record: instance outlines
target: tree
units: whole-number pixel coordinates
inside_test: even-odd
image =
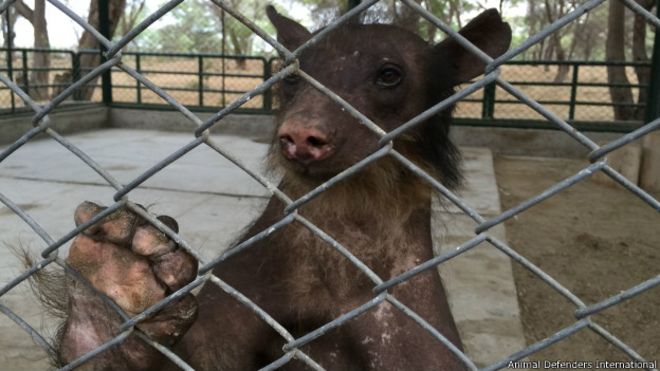
[[[49,49],[50,47],[46,18],[46,5],[45,0],[34,0],[34,9],[27,6],[22,0],[18,0],[15,4],[18,13],[32,24],[34,32],[34,49]],[[49,70],[50,66],[50,54],[46,52],[35,52],[33,55],[32,68],[33,70],[29,77],[29,82],[31,87],[30,92],[32,98],[38,101],[48,99]]]
[[[606,60],[609,62],[620,62],[625,61],[625,7],[623,3],[619,1],[609,1],[608,30],[606,48]],[[607,72],[610,95],[612,100],[615,120],[631,120],[634,116],[634,110],[631,105],[633,102],[633,98],[631,89],[626,87],[617,87],[611,85],[629,85],[630,83],[626,73],[625,67],[617,66],[607,66]]]
[[[144,17],[146,0],[127,0],[123,14],[120,19],[117,27],[116,34],[121,35],[125,35],[137,25],[138,21]]]
[[[169,16],[173,18],[176,22],[169,23],[162,27],[149,28],[140,35],[138,43],[140,47],[154,51],[183,51],[196,53],[205,52],[219,52],[221,43],[221,26],[218,20],[209,14],[209,10],[200,0],[189,0],[180,4],[170,12]]]
[[[114,34],[120,19],[124,11],[126,0],[114,0],[109,2],[109,25],[110,35]],[[87,73],[92,69],[100,64],[100,54],[96,53],[83,53],[80,57],[80,68],[83,74]],[[79,41],[78,50],[87,50],[91,49],[95,50],[100,48],[99,43],[91,33],[85,30],[82,35]],[[97,29],[99,28],[99,12],[97,0],[90,0],[90,4],[87,22],[92,26]],[[97,79],[94,79],[81,89],[80,100],[90,100],[93,94],[95,85]]]
[[[650,62],[647,52],[647,47],[646,43],[647,29],[648,25],[644,17],[636,13],[632,33],[633,44],[632,47],[632,59],[636,62]],[[644,120],[645,110],[643,106],[647,101],[648,95],[648,89],[641,88],[639,93],[638,102],[640,106],[636,108],[634,115],[635,119]],[[648,85],[650,82],[651,69],[646,67],[639,66],[635,66],[635,71],[640,85]],[[636,0],[636,2],[647,10],[652,10],[655,4],[655,0]]]
[[[215,15],[217,20],[221,27],[223,34],[222,44],[223,48],[222,53],[225,54],[241,56],[251,54],[254,40],[252,31],[240,22],[228,14],[221,8],[212,3],[208,3],[208,6]],[[251,19],[260,19],[264,17],[264,8],[263,4],[256,1],[234,0],[230,0],[226,2],[230,7]],[[239,58],[238,63],[239,68],[244,69],[246,66],[245,60]]]
[[[8,48],[11,41],[11,45],[14,45],[14,40],[16,35],[14,31],[14,25],[17,19],[16,11],[13,7],[9,7],[4,13],[0,15],[0,28],[2,29],[3,41],[3,48]]]

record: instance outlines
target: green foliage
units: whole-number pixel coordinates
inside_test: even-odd
[[[153,27],[146,30],[136,41],[139,48],[144,50],[157,51],[207,52],[219,52],[222,38],[221,26],[217,17],[213,16],[202,2],[198,0],[189,0],[181,3],[169,13],[167,17],[162,19]]]

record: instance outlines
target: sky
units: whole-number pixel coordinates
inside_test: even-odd
[[[71,49],[76,47],[79,37],[82,33],[82,28],[49,3],[47,3],[46,14],[51,48],[66,49]],[[308,9],[291,0],[271,0],[267,2],[277,5],[279,9],[284,9],[291,15],[298,19],[302,20],[302,23],[313,29],[313,18]],[[16,37],[15,40],[15,46],[20,47],[33,47],[33,32],[32,27],[29,22],[20,17],[15,26]],[[86,19],[89,6],[89,0],[63,0],[66,4],[84,19]],[[147,0],[147,6],[154,10],[159,4],[166,2],[163,0]],[[499,0],[485,0],[480,2],[488,7],[499,7]],[[509,10],[509,15],[523,15],[525,10],[523,6],[518,8]],[[153,25],[164,24],[175,20],[165,18]],[[23,0],[32,8],[34,0]]]

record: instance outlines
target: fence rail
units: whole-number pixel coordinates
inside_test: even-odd
[[[650,89],[650,85],[637,82],[633,69],[650,69],[652,64],[639,62],[545,61],[509,61],[502,65],[502,71],[512,85],[530,94],[541,104],[548,106],[556,113],[579,129],[607,131],[631,131],[640,126],[647,105],[639,98]],[[139,73],[148,76],[162,88],[188,107],[197,110],[213,111],[229,103],[270,78],[281,63],[280,59],[255,56],[233,56],[210,53],[181,53],[123,52],[123,63],[130,65]],[[77,52],[67,50],[16,48],[11,50],[0,48],[0,57],[11,61],[0,72],[5,73],[27,93],[39,88],[50,89],[52,97],[93,69],[81,66],[81,56],[99,54],[99,50],[85,50]],[[517,127],[554,128],[514,97],[490,83],[482,92],[461,101],[456,118],[457,124]],[[152,109],[172,109],[169,105],[123,71],[114,68],[111,77],[111,106]],[[74,93],[68,104],[79,104],[102,101],[102,85],[100,81],[87,84]],[[246,113],[271,113],[277,106],[270,91],[268,91],[239,110]],[[0,85],[0,115],[30,110],[18,103],[14,92]],[[609,67],[624,68],[633,82],[628,84],[614,84],[607,81],[607,71]],[[30,67],[35,53],[46,53],[58,57],[51,68],[44,69]],[[612,102],[609,88],[623,88],[631,90],[636,100],[628,103]],[[34,72],[43,70],[54,73],[46,84],[31,85],[28,76]],[[614,120],[613,109],[617,106],[631,107],[637,114],[626,120]],[[80,93],[85,89],[94,89],[91,94]],[[563,69],[563,77],[556,78]]]

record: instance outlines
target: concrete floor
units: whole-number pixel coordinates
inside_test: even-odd
[[[218,255],[261,211],[269,195],[258,183],[208,147],[200,146],[163,170],[129,195],[131,199],[151,208],[154,213],[171,215],[178,220],[182,236],[207,260]],[[446,284],[451,305],[468,354],[480,365],[491,363],[525,347],[509,259],[488,246],[479,246],[469,253],[442,265],[441,274]],[[99,176],[68,151],[52,140],[42,140],[29,143],[0,164],[0,192],[22,207],[56,240],[73,228],[73,210],[83,199],[110,205],[114,191]],[[71,141],[122,182],[126,183],[192,139],[188,134],[140,130],[108,129],[67,136]],[[461,195],[486,218],[501,212],[491,153],[487,149],[464,148],[467,184]],[[2,205],[0,213],[0,288],[23,270],[8,246],[24,246],[36,253],[46,246],[16,215]],[[15,323],[0,314],[0,369],[34,370],[47,368],[46,356]],[[473,237],[474,224],[454,207],[435,203],[433,222],[435,226],[434,239],[437,250],[451,249]],[[27,284],[22,284],[0,298],[0,303],[10,308],[35,327],[47,333],[53,333],[53,323],[32,298]],[[223,136],[215,138],[218,143],[252,169],[263,170],[262,161],[268,146],[242,137]],[[505,238],[503,229],[494,231],[501,238]]]

